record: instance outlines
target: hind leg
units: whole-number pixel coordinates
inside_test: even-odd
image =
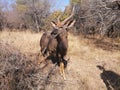
[[[45,59],[41,52],[39,52],[37,56],[37,64],[41,64]]]

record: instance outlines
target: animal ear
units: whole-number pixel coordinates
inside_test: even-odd
[[[51,21],[51,23],[52,27],[57,28],[57,24],[53,21]]]
[[[71,21],[68,25],[68,28],[74,27],[72,26],[75,24],[76,20]]]

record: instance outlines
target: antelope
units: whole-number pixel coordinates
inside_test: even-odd
[[[71,14],[71,15],[64,20],[62,21],[60,21],[61,15],[59,17],[58,15],[57,22],[52,21],[51,24],[53,28],[52,32],[49,34],[50,33],[45,33],[43,34],[41,39],[40,42],[41,51],[44,56],[46,53],[52,54],[49,52],[51,52],[55,53],[57,58],[58,58],[58,61],[60,65],[60,73],[63,77],[65,79],[64,67],[65,68],[64,58],[67,54],[68,48],[68,29],[72,27],[73,27],[73,26],[75,22],[75,20],[71,20],[74,15],[74,7]]]

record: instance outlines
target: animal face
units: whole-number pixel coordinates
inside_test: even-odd
[[[65,24],[63,22],[59,23],[51,22],[52,26],[53,26],[53,30],[51,34],[54,35],[55,35],[60,38],[63,39],[67,38],[68,34],[67,31],[68,33],[69,28],[70,28],[74,25],[75,21],[75,20],[71,21],[67,21],[69,22]]]
[[[70,20],[73,18],[74,14],[74,6],[70,16],[65,19],[62,21],[60,21],[60,19],[62,15],[58,16],[57,21],[57,22],[52,21],[51,24],[55,31],[56,30],[58,31],[56,32],[61,32],[65,31],[69,28],[73,27],[73,26],[75,22],[75,20]]]

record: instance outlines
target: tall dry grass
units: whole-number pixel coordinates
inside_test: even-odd
[[[33,53],[37,51],[39,51],[40,47],[39,49],[39,42],[41,35],[40,33],[25,32],[13,32],[3,31],[5,32],[1,32],[0,35],[0,40],[2,40],[2,42],[10,44],[12,46],[16,47],[20,50],[25,53],[29,52],[33,52]]]

